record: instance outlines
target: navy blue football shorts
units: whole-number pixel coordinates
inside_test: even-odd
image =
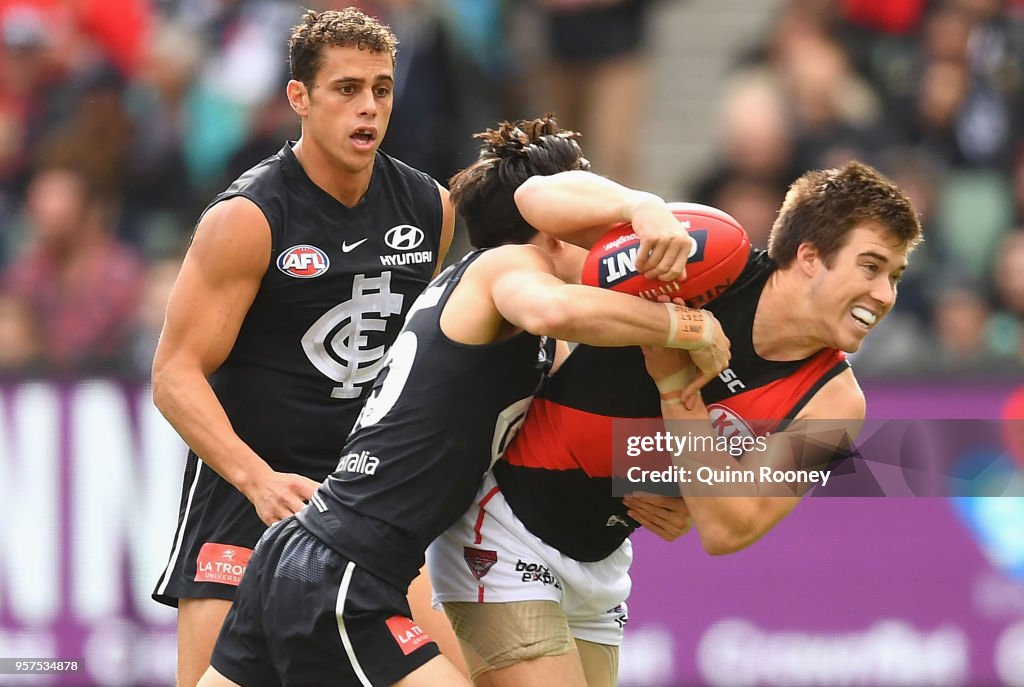
[[[257,542],[266,529],[251,502],[231,484],[202,462],[190,450],[184,475],[178,521],[167,566],[161,575],[152,594],[155,601],[176,607],[180,598],[210,598],[232,600]]]
[[[391,685],[441,653],[436,645],[412,620],[405,592],[358,567],[304,529],[293,516],[276,524],[259,541],[216,644],[211,664],[221,675],[244,687],[350,685],[357,687]]]

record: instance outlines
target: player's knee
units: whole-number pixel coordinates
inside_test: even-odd
[[[547,637],[525,644],[512,644],[494,647],[495,651],[485,659],[491,669],[501,669],[522,662],[545,657],[557,657],[565,654],[574,647],[571,640],[566,642],[564,638]]]
[[[460,642],[473,678],[487,671],[501,669],[523,662],[540,658],[562,656],[576,647],[565,617],[557,603],[549,601],[520,602],[487,604],[453,602],[444,604],[445,610]]]

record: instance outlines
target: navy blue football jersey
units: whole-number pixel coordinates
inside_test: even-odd
[[[378,151],[369,188],[359,203],[350,209],[311,182],[288,144],[278,153],[245,173],[210,204],[244,195],[262,209],[272,232],[272,255],[260,288],[241,326],[234,348],[210,381],[237,434],[276,470],[302,473],[319,480],[330,471],[391,345],[416,297],[429,283],[437,261],[441,242],[442,208],[438,187],[430,177]]]
[[[397,585],[407,586],[422,567],[426,546],[466,511],[487,469],[501,453],[522,422],[532,398],[550,366],[555,342],[525,332],[485,345],[467,345],[450,340],[440,329],[440,315],[465,270],[483,253],[478,250],[446,270],[417,300],[347,443],[341,451],[337,467],[298,516],[301,523],[330,546],[360,566]]]

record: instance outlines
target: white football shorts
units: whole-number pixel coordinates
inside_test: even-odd
[[[467,602],[496,603],[541,600],[556,601],[564,610],[574,637],[590,642],[619,646],[628,616],[626,602],[632,586],[628,571],[632,561],[632,547],[628,539],[606,559],[594,562],[581,562],[566,556],[534,536],[516,516],[505,500],[492,475],[488,472],[469,510],[428,548],[427,556],[436,607],[445,602]]]

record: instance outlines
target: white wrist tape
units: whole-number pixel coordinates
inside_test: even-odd
[[[665,346],[669,348],[678,348],[688,350],[700,350],[709,346],[713,340],[712,314],[704,310],[695,310],[670,303],[664,303],[669,315],[669,330]]]
[[[669,404],[681,404],[680,392],[688,385],[692,378],[692,372],[687,367],[672,374],[654,381],[659,391],[662,403]]]

